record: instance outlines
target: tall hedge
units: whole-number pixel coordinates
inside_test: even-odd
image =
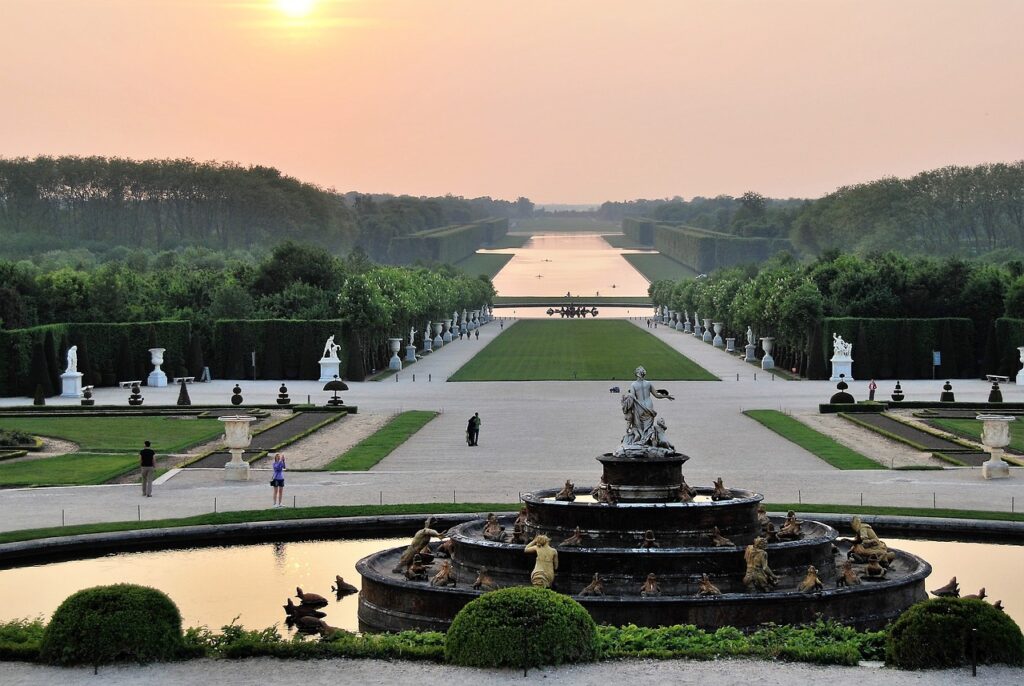
[[[925,319],[903,318],[824,318],[820,347],[811,353],[820,356],[819,361],[824,363],[824,378],[828,378],[831,368],[829,363],[833,350],[833,333],[839,334],[848,342],[853,343],[853,374],[855,379],[885,378],[908,379],[932,378],[932,351],[940,351],[942,363],[935,374],[944,378],[971,378],[978,374],[973,321],[966,318],[943,318]]]
[[[57,359],[62,353],[54,342],[50,351],[45,350],[46,340],[53,341],[66,337],[68,345],[79,345],[79,370],[88,377],[93,385],[113,385],[122,380],[144,379],[152,367],[148,350],[151,330],[159,347],[166,349],[162,368],[170,377],[184,371],[191,325],[183,320],[158,322],[114,323],[69,323],[0,331],[0,396],[31,395],[40,381],[33,376],[32,361],[32,349],[38,345],[46,359],[47,373],[52,373],[51,364],[56,364],[58,377],[64,370],[65,358]],[[81,355],[83,346],[87,351],[88,355]]]
[[[508,232],[508,219],[501,218],[482,220],[466,224],[441,227],[427,230],[392,239],[389,252],[392,261],[399,264],[410,264],[418,260],[424,260],[443,263],[454,263],[474,253],[478,248],[487,243],[492,243]]]
[[[744,237],[687,226],[664,223],[655,223],[652,228],[654,247],[664,254],[700,272],[709,273],[716,269],[741,264],[762,262],[779,251],[791,251],[792,247],[788,239]]]
[[[339,346],[345,341],[347,328],[343,320],[274,320],[218,320],[214,325],[212,352],[209,361],[212,375],[216,378],[238,379],[253,378],[252,351],[256,353],[255,379],[297,379],[314,380],[319,378],[320,370],[318,363],[328,336],[334,335]],[[344,374],[349,353],[348,346],[341,345],[341,368]]]
[[[994,327],[990,334],[987,348],[990,352],[986,357],[991,356],[993,369],[987,369],[982,372],[1009,376],[1012,380],[1021,368],[1019,352],[1017,348],[1024,345],[1024,319],[1001,318],[995,321]]]

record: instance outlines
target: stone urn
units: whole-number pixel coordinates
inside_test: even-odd
[[[762,348],[765,353],[761,363],[761,368],[764,370],[769,370],[774,368],[774,360],[771,355],[774,339],[773,337],[761,337]]]
[[[453,335],[452,330],[455,325],[455,317],[446,321],[442,335],[442,339],[444,343],[451,343],[453,339]]]
[[[231,461],[225,465],[225,480],[236,481],[249,481],[250,468],[249,464],[243,461],[242,456],[245,448],[249,446],[252,439],[251,424],[256,421],[256,417],[245,415],[236,415],[218,417],[224,424],[224,442],[232,457]]]
[[[701,338],[703,337],[703,331],[700,324],[700,319],[696,311],[694,314],[694,323],[692,329],[692,333],[694,337]]]
[[[710,318],[703,318],[703,324],[704,332],[702,338],[703,342],[708,343],[712,343],[713,339],[712,326],[712,322]]]
[[[392,353],[392,355],[389,361],[389,369],[399,371],[402,369],[402,361],[398,354],[401,348],[403,339],[399,338],[389,338],[390,349]]]
[[[434,338],[432,344],[432,348],[438,348],[442,347],[443,343],[442,335],[443,322],[433,322]]]
[[[724,341],[721,335],[723,327],[723,322],[713,322],[713,328],[714,332],[713,343],[714,347],[721,348],[725,347]]]
[[[1016,420],[1013,416],[989,415],[978,415],[977,419],[982,422],[982,442],[990,453],[990,459],[982,464],[982,474],[985,479],[1009,478],[1009,465],[1002,460],[1003,449],[1010,443],[1010,434],[1009,423]]]
[[[151,387],[166,387],[168,383],[166,374],[162,371],[161,366],[164,361],[165,348],[153,348],[149,350],[151,357],[151,362],[154,366],[154,370],[149,375],[147,379],[147,385]]]

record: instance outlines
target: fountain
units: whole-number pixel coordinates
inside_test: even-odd
[[[363,582],[359,603],[359,626],[369,631],[446,630],[456,613],[467,603],[493,587],[543,585],[576,597],[599,623],[650,626],[693,624],[708,630],[731,625],[748,631],[766,622],[797,624],[830,618],[864,629],[881,627],[926,596],[924,584],[931,565],[914,555],[888,548],[860,518],[852,521],[854,539],[841,539],[832,527],[791,514],[770,519],[759,507],[764,497],[752,491],[727,487],[720,478],[713,487],[689,487],[681,470],[690,457],[676,452],[666,437],[667,426],[654,409],[654,399],[673,400],[667,391],[653,388],[641,366],[621,403],[627,429],[618,450],[597,457],[603,469],[600,485],[592,490],[572,485],[522,494],[523,507],[518,516],[490,517],[454,526],[441,543],[428,544],[421,534],[432,533],[429,520],[409,548],[395,548],[374,553],[356,563]],[[443,586],[408,579],[402,568],[408,565],[409,551],[426,544],[432,554],[450,556]]]

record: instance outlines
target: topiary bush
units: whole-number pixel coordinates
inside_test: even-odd
[[[599,654],[596,624],[586,610],[572,598],[547,589],[528,587],[515,587],[490,592],[468,603],[455,617],[445,639],[445,658],[450,663],[468,666],[493,667],[507,666],[518,667],[595,660]]]
[[[182,620],[178,608],[166,594],[153,588],[130,584],[116,584],[85,589],[70,596],[58,607],[44,633],[40,650],[41,660],[50,664],[65,665],[86,664],[95,666],[124,661],[143,663],[176,659],[183,654]]]
[[[965,665],[971,661],[971,629],[977,629],[976,642],[978,663],[1003,663],[1013,665],[1024,665],[1024,637],[1013,619],[983,601],[973,599],[935,598],[915,605],[905,612],[891,627],[886,645],[885,659],[888,664],[905,669],[943,668]]]

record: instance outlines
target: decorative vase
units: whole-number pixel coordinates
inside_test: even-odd
[[[218,419],[223,422],[225,431],[224,438],[225,445],[231,454],[232,458],[225,466],[225,480],[238,481],[249,481],[250,468],[249,464],[243,461],[242,456],[244,451],[252,442],[251,424],[256,421],[256,417],[244,415],[222,416]]]
[[[1009,465],[1002,460],[1003,449],[1010,443],[1010,435],[1009,422],[1015,421],[1015,417],[996,415],[978,415],[977,419],[982,421],[982,442],[990,453],[990,459],[982,464],[982,474],[985,479],[1009,478]]]

